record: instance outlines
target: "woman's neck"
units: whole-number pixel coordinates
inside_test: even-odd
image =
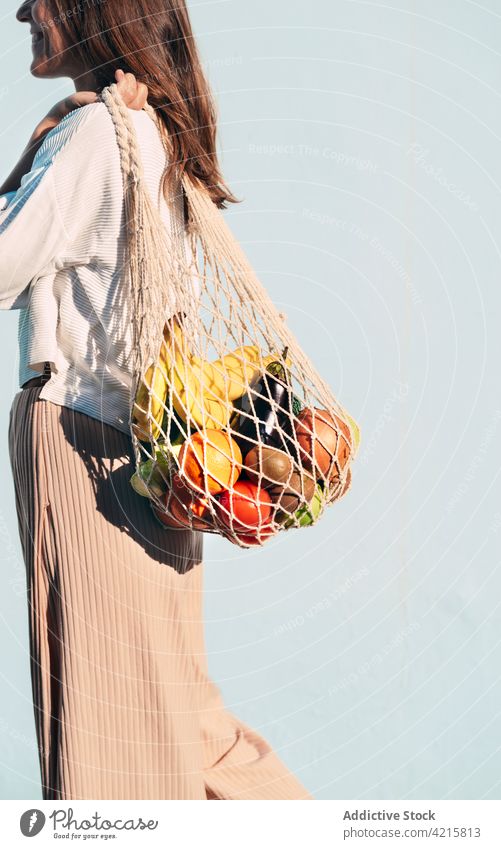
[[[77,77],[73,79],[74,84],[76,92],[83,91],[97,91],[98,84],[93,73],[91,72],[81,74]]]

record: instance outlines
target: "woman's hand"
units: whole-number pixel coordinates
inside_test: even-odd
[[[91,91],[81,91],[73,94],[56,103],[49,112],[36,127],[20,159],[11,173],[0,187],[0,194],[12,191],[17,191],[20,185],[22,176],[30,170],[36,153],[48,132],[55,128],[65,116],[76,109],[94,102],[98,101],[98,93]],[[115,76],[118,89],[127,107],[134,109],[141,110],[147,101],[148,91],[147,87],[144,83],[138,82],[133,74],[117,70]]]

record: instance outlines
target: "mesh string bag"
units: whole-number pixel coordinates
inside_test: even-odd
[[[351,486],[351,466],[359,448],[360,430],[355,420],[343,409],[296,340],[252,268],[244,252],[203,185],[184,173],[170,185],[172,209],[182,211],[171,215],[172,227],[166,227],[147,187],[135,129],[115,83],[102,91],[101,98],[113,118],[124,183],[127,255],[126,268],[129,280],[131,349],[130,429],[134,454],[134,472],[130,481],[138,496],[147,497],[157,519],[169,528],[193,529],[220,534],[241,547],[261,545],[281,531],[315,525],[327,507],[343,496]],[[159,128],[169,158],[171,151],[166,127],[148,103],[144,109]],[[183,225],[183,208],[187,210],[186,230]]]

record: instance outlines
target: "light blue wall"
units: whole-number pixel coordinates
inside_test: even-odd
[[[498,798],[501,789],[500,580],[501,513],[499,471],[501,458],[499,189],[501,182],[500,56],[501,18],[496,0],[387,0],[383,3],[354,0],[222,0],[191,3],[193,21],[219,107],[222,160],[228,183],[245,202],[226,215],[277,304],[286,312],[291,326],[343,403],[363,425],[363,441],[350,494],[331,509],[317,528],[284,535],[260,552],[243,552],[209,537],[206,544],[206,620],[210,667],[231,709],[264,734],[317,799]],[[0,795],[4,798],[39,798],[27,650],[27,614],[22,593],[24,569],[18,540],[7,446],[8,410],[17,387],[16,314],[0,314],[5,392],[0,407],[0,469],[4,483],[0,497],[1,614]],[[26,30],[13,20],[15,5],[3,4],[0,67],[2,171],[7,174],[37,121],[57,99],[72,91],[67,80],[44,82],[29,77],[30,48]]]

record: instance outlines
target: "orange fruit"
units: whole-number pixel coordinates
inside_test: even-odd
[[[237,443],[229,435],[222,431],[214,429],[208,429],[203,433],[195,434],[183,443],[179,456],[180,472],[186,483],[197,491],[214,495],[218,494],[227,489],[231,489],[240,476],[242,464],[242,453]]]

